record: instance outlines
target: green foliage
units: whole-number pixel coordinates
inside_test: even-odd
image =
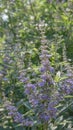
[[[32,111],[29,103],[28,103],[26,95],[24,95],[24,87],[25,87],[24,83],[19,80],[19,76],[23,73],[24,75],[22,76],[26,76],[26,72],[23,71],[27,68],[27,76],[31,78],[34,77],[36,78],[39,74],[40,61],[39,57],[40,53],[40,44],[41,38],[39,26],[41,26],[41,22],[44,21],[44,29],[48,42],[49,53],[53,56],[50,60],[52,66],[55,67],[55,74],[54,78],[56,83],[58,83],[66,78],[65,72],[66,72],[65,68],[68,64],[71,69],[72,69],[73,57],[73,0],[70,0],[66,2],[56,2],[56,0],[52,2],[47,2],[47,0],[41,0],[43,1],[37,0],[1,0],[0,3],[0,13],[1,13],[0,17],[1,21],[0,34],[1,35],[0,40],[0,114],[0,129],[6,130],[11,129],[18,130],[22,129],[23,130],[28,129],[17,124],[14,124],[12,120],[7,114],[4,105],[6,100],[8,100],[16,105],[21,113],[23,113],[23,115],[28,115],[29,113],[29,116],[33,115],[33,111]],[[58,107],[60,111],[60,114],[55,121],[50,123],[49,128],[51,130],[58,130],[66,128],[72,128],[73,126],[73,101],[72,103],[73,95],[69,95],[65,97],[65,102],[62,102]],[[30,129],[35,130],[37,129],[42,130],[42,126],[38,126],[38,128],[35,126]],[[65,52],[67,55],[66,60],[65,60],[63,51],[64,47],[64,44],[66,48]],[[33,73],[33,76],[30,74]],[[71,67],[70,65],[71,62]]]

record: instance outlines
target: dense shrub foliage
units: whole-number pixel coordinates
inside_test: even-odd
[[[8,130],[12,129],[13,130],[52,130],[63,130],[67,128],[73,128],[73,64],[73,7],[73,0],[34,0],[0,0],[0,13],[1,11],[0,19],[1,23],[0,32],[0,86],[0,130],[4,130],[4,129]]]

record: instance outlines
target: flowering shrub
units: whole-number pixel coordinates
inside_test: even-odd
[[[57,1],[50,1],[49,3],[45,0],[29,1],[25,0],[25,2],[20,0],[16,1],[15,0],[11,1],[1,1],[1,23],[2,21],[1,32],[2,38],[0,38],[1,55],[0,56],[0,98],[1,106],[0,104],[1,119],[0,124],[4,127],[12,127],[12,129],[26,129],[37,130],[35,129],[41,130],[45,130],[52,129],[57,130],[67,128],[73,128],[73,100],[72,102],[73,94],[73,80],[72,65],[72,61],[67,58],[72,58],[72,49],[73,45],[72,44],[73,30],[72,25],[73,27],[72,6],[73,2],[72,0],[68,2],[64,1],[62,3]],[[69,55],[71,51],[71,55]]]
[[[50,122],[56,119],[59,111],[57,107],[61,101],[65,101],[65,99],[64,99],[66,95],[72,95],[73,93],[73,86],[72,75],[69,76],[61,81],[59,80],[58,84],[57,81],[56,83],[54,76],[55,78],[55,68],[51,66],[51,64],[50,60],[52,56],[53,55],[49,55],[49,49],[47,44],[47,40],[44,33],[43,26],[43,22],[42,22],[40,27],[41,35],[40,56],[39,57],[41,65],[39,66],[41,66],[39,70],[38,69],[39,73],[33,80],[33,76],[30,80],[30,77],[24,77],[28,74],[25,72],[20,75],[19,79],[24,85],[24,93],[27,97],[27,99],[30,105],[33,112],[32,117],[32,121],[31,118],[27,116],[26,118],[21,114],[18,112],[17,108],[11,105],[6,106],[6,108],[8,111],[8,115],[12,117],[14,121],[15,122],[21,124],[23,126],[27,126],[31,127],[35,125],[39,126],[40,124],[44,125],[44,128],[42,129],[48,129],[48,126]],[[34,116],[35,114],[35,118],[34,120]]]

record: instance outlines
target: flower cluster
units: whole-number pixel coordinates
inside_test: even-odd
[[[41,29],[41,34],[42,36],[40,50],[41,51],[40,58],[41,65],[40,70],[40,74],[37,78],[36,76],[35,83],[29,82],[28,81],[26,85],[25,86],[25,91],[24,93],[26,94],[30,104],[31,104],[32,109],[34,109],[35,114],[36,112],[37,117],[40,122],[48,123],[51,119],[56,118],[57,109],[56,106],[58,102],[56,101],[58,96],[56,96],[56,92],[55,85],[52,75],[54,72],[54,68],[50,66],[50,61],[51,55],[49,55],[48,50],[47,40],[46,39],[44,35],[44,31],[43,33]]]
[[[29,127],[33,126],[33,121],[30,120],[23,117],[24,116],[20,113],[18,111],[16,107],[10,104],[6,106],[7,112],[8,110],[8,115],[12,117],[14,121],[15,122],[21,124],[23,126],[31,126]]]
[[[52,56],[53,55],[49,55],[49,49],[48,47],[46,38],[41,26],[39,26],[41,34],[42,38],[41,36],[40,54],[39,58],[40,60],[40,65],[41,63],[39,70],[39,75],[38,73],[36,78],[34,71],[33,73],[32,76],[33,74],[32,79],[30,75],[29,77],[26,70],[21,72],[19,77],[18,77],[20,81],[24,84],[24,94],[26,95],[29,102],[33,111],[35,116],[35,120],[36,120],[40,123],[48,124],[51,120],[56,118],[57,114],[57,107],[56,107],[61,100],[64,99],[64,94],[72,94],[73,92],[73,78],[70,76],[61,83],[61,87],[59,88],[57,88],[57,84],[55,82],[53,76],[54,78],[54,72],[55,72],[53,67],[51,66],[50,59]],[[14,106],[10,105],[6,107],[9,113],[8,113],[13,119],[16,123],[19,123],[24,126],[33,126],[34,124],[35,123],[31,120],[24,118],[23,115],[18,112],[18,111]],[[26,76],[27,74],[27,78]],[[34,77],[34,81],[33,79]]]
[[[20,76],[18,78],[19,81],[23,83],[27,82],[29,78],[25,78],[26,76],[26,72],[24,71],[23,70],[20,74]]]
[[[73,74],[68,74],[67,76],[67,80],[66,78],[62,83],[61,88],[62,93],[65,95],[72,95],[73,93]]]

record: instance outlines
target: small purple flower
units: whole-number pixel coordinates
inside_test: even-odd
[[[51,56],[47,54],[41,54],[40,56],[41,60],[43,58],[50,58]]]
[[[48,67],[50,63],[49,62],[47,59],[44,61],[42,59],[42,64],[44,67]],[[47,71],[47,68],[46,69]]]
[[[20,81],[24,83],[26,83],[27,82],[29,78],[24,78],[22,79],[21,77]]]
[[[11,110],[15,112],[17,111],[17,108],[15,106],[9,105],[5,108],[7,108],[7,110],[11,111]]]
[[[66,79],[66,82],[73,85],[73,80],[72,79],[68,79],[67,81]]]
[[[14,112],[12,111],[8,113],[9,116],[13,116],[14,114]]]
[[[41,77],[43,80],[47,80],[48,76],[45,74],[43,75],[41,75]]]
[[[31,121],[27,119],[26,119],[24,123],[26,127],[27,126],[28,128],[28,126],[32,127],[33,125],[33,121]]]
[[[45,72],[46,71],[45,67],[41,67],[40,70],[40,72]]]
[[[46,122],[50,120],[50,118],[49,114],[44,113],[40,113],[40,116],[41,120]]]
[[[49,68],[51,73],[54,73],[55,71],[53,67],[51,67]]]
[[[26,88],[24,92],[24,93],[28,94],[27,95],[31,93],[30,89]]]
[[[71,85],[71,89],[73,90],[73,85]]]
[[[44,118],[47,122],[50,118],[49,115],[44,115]]]
[[[34,107],[38,106],[38,102],[39,104],[38,99],[32,98],[33,99],[29,99],[29,101],[33,107]]]
[[[27,84],[27,88],[33,89],[33,90],[37,87],[33,84],[29,83]]]
[[[41,87],[43,87],[45,84],[46,83],[45,80],[42,81],[37,84]]]
[[[40,94],[39,97],[40,100],[44,100],[43,101],[48,99],[48,95],[46,94]]]

